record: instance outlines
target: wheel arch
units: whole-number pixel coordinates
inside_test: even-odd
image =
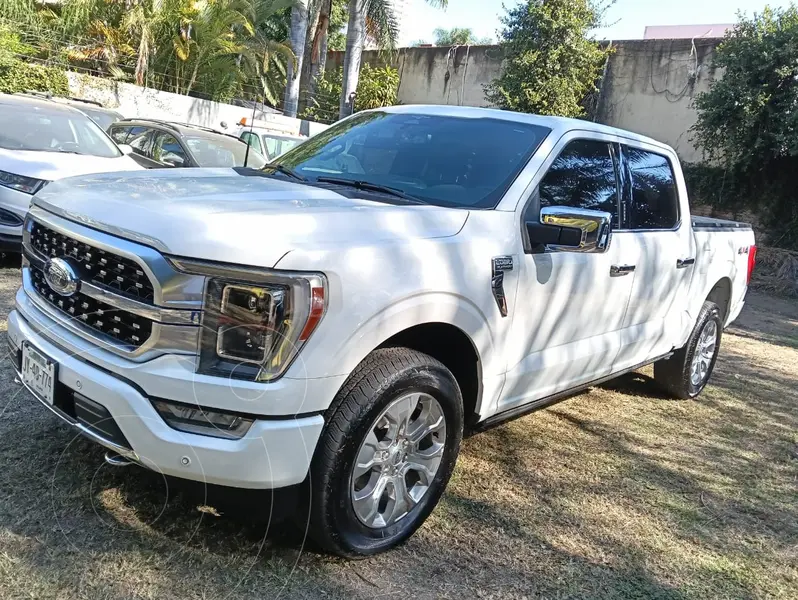
[[[470,336],[460,328],[450,323],[442,322],[426,322],[409,327],[393,335],[384,341],[378,348],[401,346],[410,348],[429,355],[443,363],[453,374],[460,388],[463,399],[465,421],[467,426],[473,423],[479,413],[482,397],[482,365],[477,348]]]
[[[728,318],[731,304],[732,294],[732,280],[728,277],[721,277],[710,290],[706,297],[706,301],[712,301],[720,307],[722,323],[725,325]]]

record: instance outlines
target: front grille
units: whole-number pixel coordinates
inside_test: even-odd
[[[38,294],[51,306],[63,312],[71,319],[127,345],[139,347],[148,340],[152,332],[152,322],[148,319],[119,309],[78,292],[68,297],[63,297],[52,290],[47,283],[41,270],[31,265],[30,269],[32,285]]]
[[[153,304],[154,296],[153,286],[146,274],[135,261],[94,247],[51,229],[37,222],[32,222],[30,241],[32,247],[45,256],[50,257],[69,257],[81,280],[85,280],[110,289],[116,293],[149,304]]]

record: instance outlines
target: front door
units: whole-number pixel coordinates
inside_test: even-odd
[[[503,411],[609,375],[620,344],[620,334],[633,283],[633,273],[622,270],[627,260],[613,238],[606,253],[581,253],[550,249],[526,248],[519,265],[519,284],[507,347],[508,361],[507,379],[498,410]],[[596,134],[587,140],[575,132],[561,139],[553,154],[553,160],[524,210],[522,221],[539,220],[540,206],[564,206],[605,211],[612,214],[614,228],[621,224],[618,164],[613,138]]]

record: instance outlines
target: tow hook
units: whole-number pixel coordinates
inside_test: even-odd
[[[106,463],[112,466],[117,467],[125,467],[129,466],[134,463],[129,459],[125,457],[110,451],[105,453],[104,459]]]

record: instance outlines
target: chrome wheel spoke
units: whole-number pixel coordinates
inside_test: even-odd
[[[411,417],[415,411],[421,396],[420,394],[411,394],[401,398],[393,403],[391,405],[384,415],[391,425],[390,432],[396,435],[390,436],[392,440],[399,436],[402,436],[407,430]]]
[[[399,475],[393,478],[392,483],[393,490],[392,502],[386,510],[384,517],[385,523],[391,523],[406,515],[414,507],[417,502],[410,493],[403,475]]]
[[[385,492],[389,480],[386,476],[373,477],[374,481],[358,492],[353,493],[353,505],[356,513],[366,525],[372,525],[380,515],[379,514],[380,503]]]
[[[414,450],[408,453],[406,464],[408,470],[416,471],[422,478],[426,485],[430,485],[440,464],[445,448],[444,444],[437,443],[424,450]]]
[[[699,386],[704,382],[708,375],[711,364],[717,350],[717,339],[718,329],[715,321],[708,321],[702,330],[695,348],[690,370],[690,377],[691,383],[695,386]]]
[[[357,457],[353,474],[355,478],[361,477],[362,475],[371,470],[376,466],[380,466],[384,461],[383,449],[377,439],[376,435],[372,429],[369,433],[361,448]]]

